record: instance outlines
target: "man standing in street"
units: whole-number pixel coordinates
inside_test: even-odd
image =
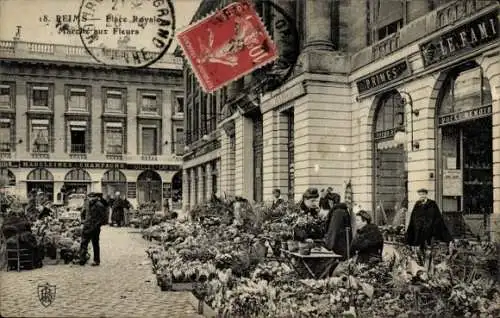
[[[280,206],[280,205],[284,203],[284,201],[281,197],[281,193],[280,189],[274,189],[273,192],[273,200],[271,209],[273,210]]]
[[[412,211],[409,225],[406,234],[406,241],[409,246],[419,247],[422,254],[424,253],[427,247],[431,246],[433,240],[440,241],[448,243],[452,241],[451,235],[444,221],[436,202],[427,197],[428,193],[427,189],[419,189],[417,192],[420,198],[416,203]]]
[[[85,218],[83,222],[82,239],[80,251],[80,265],[85,265],[87,261],[87,251],[89,242],[92,241],[94,263],[93,261],[92,266],[99,266],[100,262],[100,248],[99,244],[100,226],[106,223],[106,209],[102,202],[101,202],[97,193],[88,193],[88,207],[85,212]]]
[[[131,208],[129,201],[121,197],[121,193],[117,191],[115,194],[115,199],[113,203],[112,212],[112,223],[116,223],[118,227],[125,225],[125,212],[126,208],[127,210]]]

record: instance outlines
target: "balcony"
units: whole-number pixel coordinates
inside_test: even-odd
[[[141,156],[141,160],[146,161],[158,161],[158,157],[160,156],[156,155],[150,155],[142,154]]]
[[[47,144],[43,144],[41,145],[37,145],[32,149],[31,154],[32,158],[37,159],[47,159],[50,157],[49,152],[49,145]]]
[[[73,159],[87,159],[86,150],[86,145],[84,144],[71,144],[70,147],[70,157]]]
[[[123,160],[124,158],[122,145],[108,145],[106,151],[106,158],[110,160]]]
[[[31,59],[41,59],[49,61],[68,62],[75,63],[100,64],[86,51],[85,47],[32,42],[14,41],[2,41],[0,43],[0,58]],[[182,70],[183,63],[182,58],[175,57],[173,54],[165,54],[158,62],[154,63],[153,67],[159,69]],[[105,54],[104,48],[94,47],[90,49],[95,56],[101,56]],[[122,55],[128,50],[108,49],[107,51],[117,52],[117,55]],[[159,53],[151,52],[146,52],[151,55],[156,55]]]

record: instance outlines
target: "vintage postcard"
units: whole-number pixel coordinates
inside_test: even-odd
[[[496,0],[0,0],[0,317],[358,317],[362,318],[443,317],[500,317],[500,2]]]

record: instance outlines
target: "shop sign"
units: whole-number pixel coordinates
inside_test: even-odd
[[[462,183],[463,185],[462,176],[462,171],[459,169],[445,169],[443,172],[443,196],[462,196]]]
[[[371,74],[356,82],[359,94],[361,94],[376,88],[379,88],[394,81],[404,78],[410,74],[410,67],[408,61],[405,59],[389,66],[384,68],[380,71]]]
[[[422,55],[424,66],[428,66],[457,55],[492,42],[498,38],[498,21],[497,10],[472,21],[442,35],[434,38],[420,45],[420,51]]]
[[[439,125],[443,125],[454,124],[460,122],[479,118],[483,117],[488,116],[492,113],[492,105],[487,105],[489,106],[485,106],[468,110],[450,114],[439,117]]]
[[[374,139],[376,140],[388,138],[393,137],[395,134],[396,128],[393,128],[391,129],[380,131],[375,132]]]
[[[181,169],[180,165],[146,164],[132,164],[120,163],[98,162],[63,162],[41,161],[0,161],[0,167],[11,168],[64,168],[69,169],[73,168],[90,169],[117,169],[140,170],[147,170],[149,169],[154,170],[177,171]]]

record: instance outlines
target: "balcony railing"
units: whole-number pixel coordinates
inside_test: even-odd
[[[49,144],[38,144],[33,146],[32,153],[43,154],[43,153],[48,154],[49,150]]]
[[[73,154],[79,154],[86,153],[86,145],[84,144],[71,144],[70,148],[70,152]]]
[[[0,40],[0,57],[14,57],[20,59],[28,59],[40,57],[42,55],[44,59],[48,60],[74,62],[91,63],[98,64],[83,46],[73,46],[44,43],[15,41],[6,41]],[[183,63],[182,58],[176,57],[172,54],[165,54],[159,61],[154,64],[153,68],[180,70],[182,70]],[[94,55],[104,55],[104,48],[94,47],[89,49],[93,52]],[[121,50],[113,49],[112,52],[116,51],[118,56],[119,54],[127,50]],[[157,55],[158,53],[152,52],[148,52],[153,55]]]
[[[142,154],[141,156],[141,160],[148,161],[158,161],[158,155],[152,155]]]

